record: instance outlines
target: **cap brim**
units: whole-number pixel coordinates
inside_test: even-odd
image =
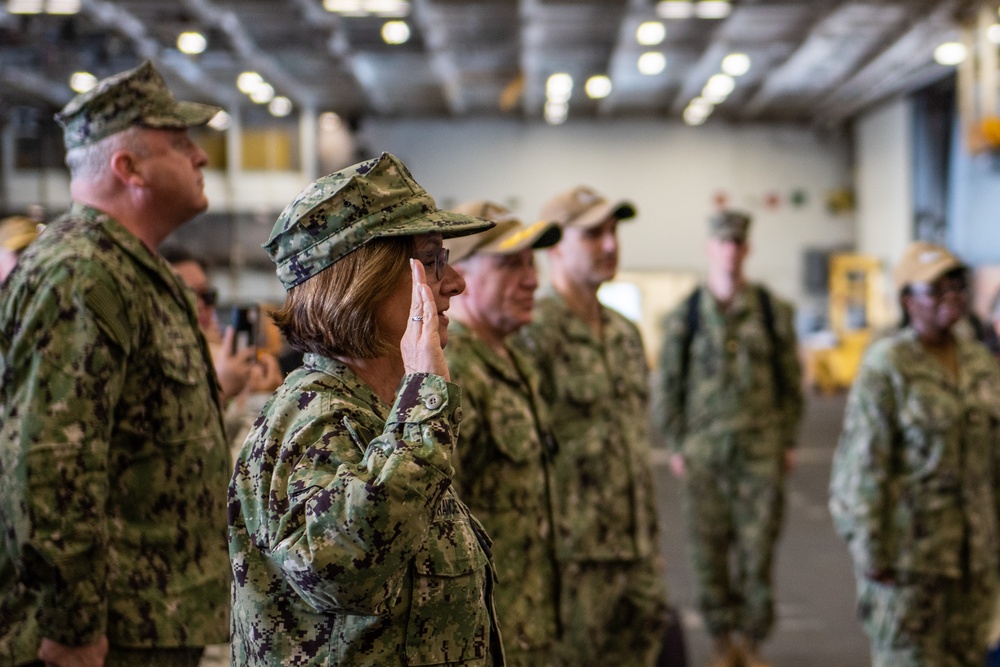
[[[614,203],[607,201],[602,201],[569,222],[565,227],[578,227],[588,229],[595,227],[612,217],[618,220],[625,220],[635,217],[636,209],[630,202],[622,201]]]
[[[555,245],[562,238],[562,230],[556,222],[540,221],[519,231],[515,234],[500,240],[482,251],[492,254],[513,254],[528,248],[535,249],[542,249]]]
[[[206,124],[218,113],[223,110],[219,107],[192,102],[177,102],[169,114],[142,115],[140,121],[141,125],[152,128],[185,128],[202,126]]]
[[[423,214],[416,218],[400,223],[386,225],[375,233],[372,237],[402,236],[436,232],[441,233],[443,238],[450,238],[464,236],[484,231],[495,226],[495,222],[442,209],[438,209],[432,212]]]

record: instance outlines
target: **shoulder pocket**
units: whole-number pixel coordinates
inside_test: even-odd
[[[159,357],[164,374],[171,379],[185,385],[193,386],[206,381],[207,370],[204,363],[200,346],[188,339],[192,336],[172,329],[167,329],[157,335]]]

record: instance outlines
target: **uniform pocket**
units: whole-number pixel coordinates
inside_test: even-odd
[[[485,596],[488,559],[480,547],[468,518],[461,516],[455,518],[443,517],[432,523],[426,543],[415,557],[411,608],[407,625],[405,651],[409,665],[425,665],[448,664],[484,658],[488,654],[490,625]],[[457,501],[446,497],[444,512],[448,512],[448,505]]]

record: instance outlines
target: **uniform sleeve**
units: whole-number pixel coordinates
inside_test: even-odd
[[[685,325],[680,308],[669,314],[664,320],[664,334],[656,369],[653,374],[652,399],[652,423],[655,430],[672,453],[680,453],[685,432],[685,394],[686,378],[683,377],[684,331]]]
[[[852,386],[845,411],[844,428],[834,455],[831,478],[829,506],[837,532],[847,541],[856,569],[868,573],[883,571],[890,567],[891,561],[886,551],[888,509],[892,500],[890,491],[891,479],[890,473],[893,445],[897,437],[897,407],[889,371],[865,362]]]
[[[426,539],[430,525],[453,474],[450,458],[454,442],[454,414],[461,404],[461,390],[438,375],[414,374],[405,376],[383,431],[368,442],[360,421],[354,419],[328,395],[302,395],[298,401],[299,410],[317,415],[311,423],[286,431],[290,442],[280,443],[273,470],[250,468],[246,456],[241,456],[233,482],[253,544],[266,550],[271,560],[305,602],[320,613],[378,614],[386,611],[398,596],[408,564]],[[358,448],[366,452],[360,464],[351,464],[335,454],[345,448]],[[238,581],[242,575],[239,556],[234,556],[234,572]],[[259,441],[249,451],[250,459],[258,455]],[[291,452],[304,452],[303,456],[290,457]]]
[[[71,646],[92,642],[105,632],[107,606],[106,587],[108,526],[105,511],[109,490],[108,450],[127,363],[120,344],[99,314],[115,303],[115,293],[106,287],[96,288],[85,277],[74,281],[56,278],[44,281],[47,287],[33,295],[20,312],[21,322],[8,352],[4,392],[3,441],[16,452],[14,493],[4,503],[15,503],[17,560],[24,581],[41,594],[39,622],[42,636]]]
[[[785,390],[782,407],[784,418],[783,424],[785,432],[784,439],[786,448],[794,447],[796,443],[798,428],[802,418],[804,406],[804,400],[802,388],[802,370],[794,324],[794,310],[789,304],[782,304],[777,325],[777,332],[782,343],[779,347],[779,370],[782,374]]]

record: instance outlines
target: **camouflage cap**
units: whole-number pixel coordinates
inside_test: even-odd
[[[497,223],[495,227],[482,233],[448,240],[445,244],[450,253],[450,261],[459,262],[476,254],[507,255],[517,253],[528,248],[539,249],[555,245],[563,234],[557,223],[549,221],[539,221],[531,225],[526,225],[507,208],[490,201],[478,200],[464,203],[453,208],[454,212],[490,220]]]
[[[40,225],[33,219],[23,216],[11,216],[0,220],[0,248],[14,252],[19,252],[25,248],[36,238],[40,231]]]
[[[190,102],[177,102],[163,79],[150,62],[146,61],[140,66],[104,79],[90,90],[74,97],[54,118],[64,129],[64,142],[67,150],[91,144],[135,125],[152,128],[180,129],[204,125],[222,109],[218,107]]]
[[[709,233],[712,238],[742,243],[747,240],[751,221],[750,215],[740,211],[731,210],[719,212],[709,218]]]
[[[898,291],[911,284],[931,283],[952,270],[966,268],[964,264],[948,250],[942,246],[924,241],[914,241],[905,250],[893,273]]]
[[[612,202],[599,194],[589,186],[577,186],[558,194],[543,205],[540,217],[544,220],[553,220],[564,228],[569,227],[592,228],[602,223],[610,217],[622,220],[633,218],[637,212],[633,204],[626,201]]]
[[[438,209],[433,198],[414,180],[405,165],[394,156],[384,152],[380,157],[362,162],[314,181],[293,200],[280,214],[264,247],[276,265],[278,277],[287,290],[320,272],[373,239],[385,237],[414,235],[439,231],[445,238],[475,233],[494,227],[494,222]]]

